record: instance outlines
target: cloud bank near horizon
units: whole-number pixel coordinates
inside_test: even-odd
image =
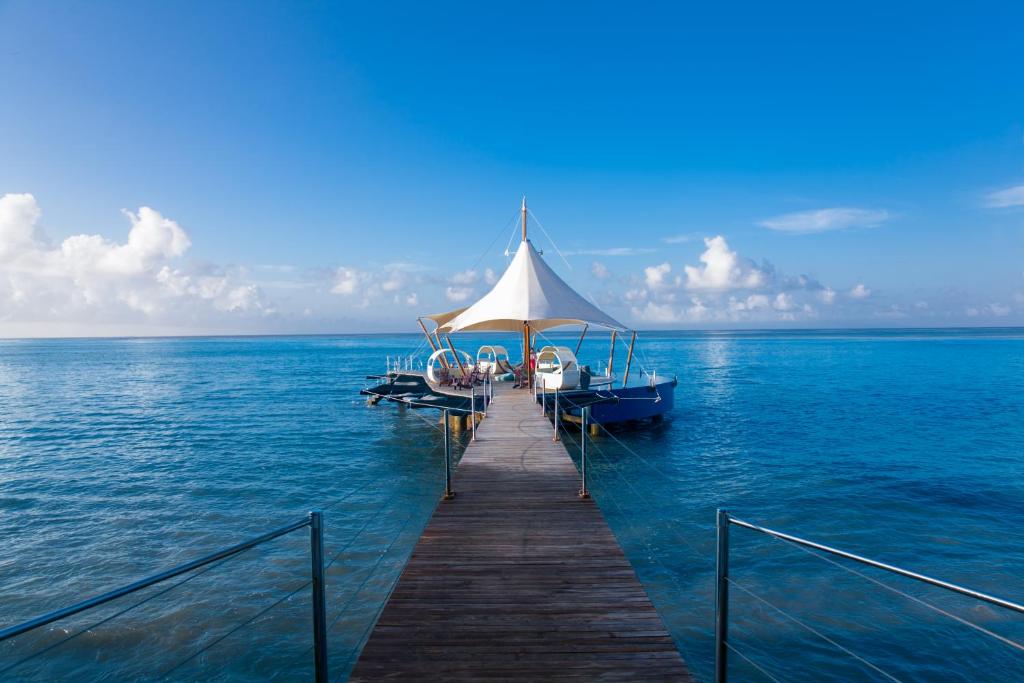
[[[150,206],[122,212],[129,228],[123,241],[96,234],[74,234],[56,244],[41,226],[42,211],[32,194],[7,194],[0,198],[0,336],[46,336],[50,334],[92,334],[108,328],[116,334],[250,332],[332,332],[411,328],[415,315],[463,306],[484,294],[500,275],[493,267],[477,267],[446,273],[415,263],[397,262],[374,266],[347,265],[310,268],[287,266],[228,266],[189,260],[193,242],[183,227]],[[824,283],[808,275],[783,275],[768,260],[756,261],[733,249],[723,234],[703,237],[701,253],[681,264],[659,259],[649,265],[615,270],[602,261],[591,261],[586,284],[572,283],[615,316],[637,326],[792,325],[874,321],[890,325],[906,319],[1001,324],[1024,317],[1024,286],[1000,299],[903,300],[878,289],[869,282]],[[623,248],[581,250],[580,256],[623,257]],[[633,259],[657,253],[659,248],[631,247]],[[822,217],[785,219],[821,225]],[[670,238],[663,242],[676,246],[692,241]]]

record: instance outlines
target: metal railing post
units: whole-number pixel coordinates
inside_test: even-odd
[[[542,401],[541,402],[541,414],[546,417],[546,391],[542,391],[541,394]]]
[[[314,680],[318,683],[328,683],[328,664],[326,634],[326,599],[323,544],[323,516],[321,511],[317,510],[309,512],[311,562],[312,566],[312,597],[313,619],[314,657]]]
[[[556,442],[560,440],[559,429],[559,390],[556,385],[554,396],[554,404],[553,408],[554,420],[554,434],[552,440]]]
[[[443,432],[444,436],[444,459],[445,489],[443,499],[448,500],[452,499],[455,495],[452,489],[451,483],[450,442],[450,413],[446,408],[443,412],[444,426]]]
[[[717,509],[717,554],[715,604],[715,683],[727,683],[728,673],[727,642],[728,623],[729,529],[730,519],[728,511],[723,509]]]
[[[578,495],[585,500],[591,497],[587,488],[587,425],[590,408],[588,406],[581,409],[581,488]]]
[[[476,407],[475,384],[471,384],[471,429],[472,433],[471,437],[471,441],[476,441]]]

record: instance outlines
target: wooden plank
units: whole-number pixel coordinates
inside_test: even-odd
[[[675,645],[594,501],[578,499],[579,474],[562,445],[552,441],[552,426],[526,391],[496,386],[499,390],[454,476],[455,499],[439,503],[370,636],[351,675],[351,681],[396,680],[564,679],[569,680],[692,680]]]

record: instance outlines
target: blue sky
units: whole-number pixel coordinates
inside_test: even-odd
[[[534,239],[564,277],[616,316],[638,327],[1024,325],[1024,67],[1019,38],[1024,6],[1008,2],[943,7],[930,3],[647,4],[395,5],[303,3],[0,3],[0,335],[412,330],[414,315],[454,307],[486,291],[489,269],[500,274],[513,217],[522,194],[571,264],[567,267],[535,224]]]

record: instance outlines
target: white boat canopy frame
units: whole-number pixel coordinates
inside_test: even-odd
[[[479,371],[493,375],[506,373],[512,371],[509,353],[504,346],[496,345],[484,345],[479,348],[476,358],[476,367]]]
[[[445,313],[430,317],[436,321],[441,319],[437,331],[443,334],[467,331],[495,331],[522,332],[525,322],[531,330],[540,331],[566,325],[587,324],[625,332],[626,327],[596,307],[571,288],[545,263],[530,241],[524,238],[510,265],[489,293],[472,305],[450,318]]]
[[[574,389],[580,384],[580,370],[578,361],[572,350],[564,346],[544,346],[538,353],[536,358],[537,364],[536,372],[540,383],[540,387],[546,390],[567,390]]]
[[[432,353],[427,362],[426,367],[427,378],[431,383],[438,384],[441,379],[441,369],[450,376],[464,377],[463,367],[466,373],[470,373],[473,369],[472,358],[469,354],[460,350],[456,352],[462,356],[461,360],[449,348],[443,348]],[[441,368],[438,367],[440,361]]]

